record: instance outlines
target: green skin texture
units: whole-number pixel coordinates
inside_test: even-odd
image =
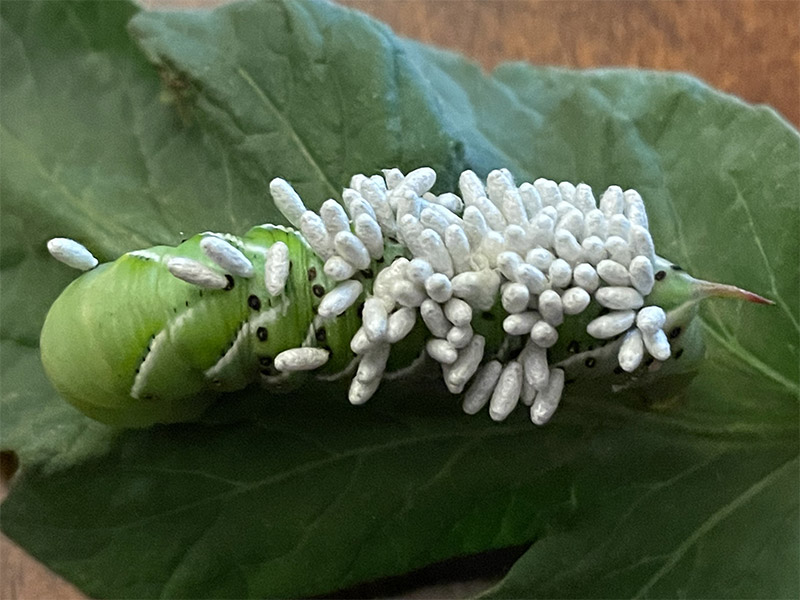
[[[41,356],[46,373],[60,395],[90,417],[114,426],[139,427],[198,419],[221,392],[235,391],[260,380],[268,393],[296,386],[308,373],[279,374],[270,364],[277,353],[304,343],[330,349],[330,361],[312,374],[330,379],[350,372],[354,366],[350,340],[361,324],[358,312],[362,298],[339,317],[314,321],[321,294],[337,285],[325,276],[322,262],[295,231],[265,225],[255,227],[241,237],[224,236],[250,259],[257,275],[249,279],[235,277],[231,290],[205,290],[175,278],[165,267],[168,257],[190,257],[216,269],[198,246],[203,234],[196,235],[177,247],[159,246],[144,251],[161,259],[157,261],[130,253],[83,274],[65,289],[48,312],[40,339]],[[683,347],[682,360],[640,366],[633,374],[619,372],[616,356],[621,339],[605,342],[589,337],[585,325],[600,312],[595,303],[580,315],[568,317],[559,328],[559,341],[549,352],[550,363],[565,369],[567,381],[605,377],[614,388],[648,384],[652,378],[691,371],[704,354],[698,328],[689,328],[699,299],[695,279],[659,257],[655,268],[667,273],[655,286],[645,303],[658,305],[668,312],[667,333],[680,327],[683,339],[672,339],[673,357]],[[498,301],[490,311],[476,312],[472,327],[487,338],[485,358],[511,359],[523,346],[526,336],[508,339],[501,327],[505,314]],[[292,264],[284,293],[274,298],[266,291],[263,274],[266,249],[278,240],[287,244]],[[419,357],[429,334],[419,318],[412,333],[393,347],[386,372],[407,368]],[[370,269],[357,275],[368,294],[378,270],[406,252],[401,245],[387,244],[383,260],[373,262]],[[235,351],[230,348],[245,323],[259,319],[268,332],[267,340],[259,339],[253,324]],[[134,398],[131,393],[137,373],[152,350],[145,385]],[[213,378],[204,373],[230,351],[233,360]],[[248,299],[257,295],[261,306],[255,311]],[[158,335],[158,350],[150,349]]]

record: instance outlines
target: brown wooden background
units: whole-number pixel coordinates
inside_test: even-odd
[[[716,87],[751,102],[770,104],[796,127],[800,124],[800,0],[344,0],[340,3],[365,11],[390,24],[399,34],[462,52],[480,62],[487,70],[505,60],[526,60],[533,63],[575,67],[624,66],[683,71],[697,76]],[[82,594],[53,575],[5,538],[0,541],[0,600],[84,598]],[[146,7],[184,7],[217,5],[220,0],[145,0]],[[463,587],[435,589],[429,597],[467,593]]]

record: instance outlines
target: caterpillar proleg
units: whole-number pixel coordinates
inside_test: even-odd
[[[41,334],[41,355],[46,372],[59,393],[89,416],[116,426],[134,427],[196,419],[220,392],[237,390],[259,380],[268,388],[277,381],[312,376],[328,379],[352,372],[349,400],[356,405],[368,400],[391,371],[407,371],[424,351],[439,367],[448,390],[464,397],[463,410],[472,415],[488,404],[491,418],[500,422],[522,404],[536,425],[543,425],[554,415],[566,386],[578,378],[613,377],[615,389],[634,384],[681,358],[698,360],[703,353],[690,332],[700,299],[722,295],[770,305],[770,300],[732,286],[698,280],[655,253],[643,201],[639,193],[611,186],[600,197],[599,207],[590,187],[541,179],[517,186],[508,170],[493,170],[484,182],[471,170],[460,174],[460,195],[430,193],[437,175],[426,166],[404,175],[397,169],[385,169],[383,177],[355,175],[343,194],[344,206],[326,200],[319,215],[309,210],[289,183],[277,178],[269,185],[275,204],[296,229],[266,224],[256,226],[242,236],[202,232],[176,247],[162,246],[127,253],[112,262],[101,264],[79,243],[59,237],[47,245],[54,257],[85,272],[66,288],[50,309]]]

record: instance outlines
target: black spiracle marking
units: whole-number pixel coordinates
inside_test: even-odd
[[[567,347],[568,352],[575,354],[579,353],[580,351],[580,345],[578,341],[576,340],[572,340]]]
[[[666,271],[662,270],[661,270],[656,273],[654,277],[656,281],[659,281],[663,280],[666,276]]]
[[[482,318],[487,321],[494,321],[495,319],[495,314],[489,311],[485,311],[483,312],[482,313]]]
[[[588,357],[584,362],[585,366],[588,368],[593,368],[596,364],[596,359],[593,357]]]
[[[671,267],[672,270],[677,271],[683,271],[683,268],[678,265],[674,264],[672,264]]]
[[[675,354],[674,357],[675,359],[679,359],[683,354],[684,352],[684,348],[680,348]]]
[[[681,327],[677,326],[671,330],[669,334],[669,339],[674,339],[678,337],[681,333]]]
[[[256,335],[259,341],[263,342],[267,341],[268,337],[268,332],[266,328],[267,327],[258,327],[256,331]]]
[[[225,277],[227,281],[227,285],[223,288],[225,291],[229,291],[233,289],[235,284],[234,278],[230,275],[225,273]]]
[[[645,366],[650,366],[655,361],[654,357],[650,356],[644,361]]]
[[[250,295],[248,298],[248,306],[253,310],[258,312],[261,308],[261,302],[258,296],[254,295]]]
[[[313,281],[317,276],[317,271],[315,267],[310,267],[307,272],[307,275],[308,281]]]
[[[260,357],[259,358],[259,364],[263,367],[268,367],[272,366],[273,361],[272,357],[268,356],[262,356]]]
[[[315,331],[315,337],[318,342],[322,342],[326,341],[327,337],[327,333],[325,327],[321,327]]]
[[[316,284],[312,286],[312,291],[315,296],[319,298],[323,297],[325,294],[325,290],[323,286],[319,284]]]

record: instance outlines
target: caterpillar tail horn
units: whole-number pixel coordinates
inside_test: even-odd
[[[752,292],[733,285],[714,282],[703,280],[696,280],[695,285],[695,295],[700,299],[717,297],[720,298],[731,298],[754,303],[761,304],[774,305],[776,302]]]

